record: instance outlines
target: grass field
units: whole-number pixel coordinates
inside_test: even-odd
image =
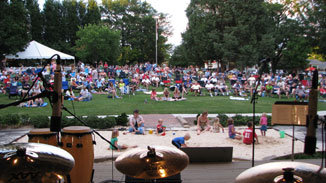
[[[77,115],[107,115],[120,114],[124,112],[130,115],[134,109],[139,109],[142,114],[195,114],[203,111],[207,111],[210,113],[252,113],[252,105],[249,100],[247,101],[239,101],[231,100],[226,96],[209,97],[209,95],[196,97],[191,94],[185,97],[188,99],[184,101],[169,102],[165,101],[154,101],[150,100],[150,95],[146,95],[142,93],[137,93],[135,96],[131,95],[126,95],[121,99],[114,99],[114,100],[107,98],[107,95],[93,95],[93,100],[89,102],[74,102],[75,111]],[[42,115],[46,115],[51,116],[52,112],[51,106],[50,105],[40,108],[10,107],[0,110],[0,115],[4,115],[10,113],[15,114]],[[256,105],[256,112],[260,113],[263,112],[272,112],[272,105],[275,101],[279,101],[279,98],[259,97],[258,102]],[[9,100],[7,95],[0,95],[0,104],[6,104],[15,101],[15,97]],[[72,101],[64,101],[64,105],[73,112]],[[318,105],[318,110],[326,110],[326,103],[320,103]],[[285,98],[281,101],[293,101],[294,99],[289,99]],[[69,114],[67,112],[63,112],[64,116]],[[144,103],[145,99],[147,99],[148,103]]]

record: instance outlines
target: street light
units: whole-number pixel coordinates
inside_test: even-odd
[[[153,16],[153,17],[155,20],[155,49],[156,47],[155,55],[156,67],[158,65],[157,56],[157,48],[158,34],[158,18],[160,18],[156,15]]]

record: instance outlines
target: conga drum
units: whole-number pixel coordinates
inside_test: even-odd
[[[93,146],[92,131],[89,127],[83,126],[70,126],[62,129],[61,134],[61,140],[63,145],[62,148],[70,153],[74,157],[75,161],[75,167],[71,170],[70,175],[71,183],[88,183],[91,181],[93,172],[94,150]]]
[[[51,132],[49,128],[41,128],[39,129],[32,129],[28,134],[28,138],[29,138],[28,142],[40,143],[45,144],[56,146],[58,145],[57,138],[57,133],[55,132]]]

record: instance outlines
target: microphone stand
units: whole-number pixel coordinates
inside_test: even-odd
[[[265,69],[267,64],[266,59],[262,59],[264,60],[259,62],[263,64],[262,65],[260,69],[258,75],[259,73],[258,81],[253,92],[253,95],[251,100],[251,104],[253,104],[253,117],[252,115],[253,123],[253,127],[252,146],[252,167],[254,167],[255,149],[255,123],[256,125],[255,115],[256,111],[255,113],[256,104],[258,99],[257,92],[258,94],[257,90],[260,84],[262,75],[264,70]]]

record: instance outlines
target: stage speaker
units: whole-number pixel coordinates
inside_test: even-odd
[[[181,178],[181,174],[179,174],[181,173],[177,174],[173,176],[168,177],[160,179],[139,179],[131,177],[126,175],[125,182],[128,183],[150,183],[154,182],[159,183],[180,183],[182,182]]]
[[[280,101],[282,102],[275,102],[275,103],[272,107],[272,125],[292,125],[305,126],[306,124],[306,117],[308,113],[308,103],[306,102],[286,102]]]

